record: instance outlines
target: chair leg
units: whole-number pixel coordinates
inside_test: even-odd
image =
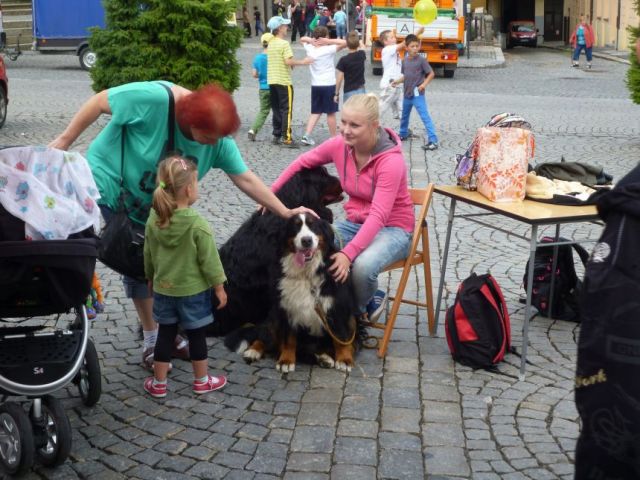
[[[401,304],[411,268],[411,265],[406,265],[403,269],[400,280],[391,311],[387,319],[382,341],[378,350],[378,357],[383,358],[386,354],[387,349],[399,309]]]
[[[424,280],[427,308],[427,313],[429,333],[432,337],[435,333],[435,322],[434,313],[433,294],[429,244],[428,231],[425,227],[422,234],[422,246],[423,262]]]

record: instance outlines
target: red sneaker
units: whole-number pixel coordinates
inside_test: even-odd
[[[162,398],[166,397],[167,391],[167,384],[154,384],[154,377],[147,377],[144,382],[144,390],[152,396],[156,398]]]
[[[227,381],[226,376],[216,376],[208,375],[208,379],[204,382],[194,381],[193,386],[193,392],[196,394],[202,394],[206,393],[220,389],[226,385]]]

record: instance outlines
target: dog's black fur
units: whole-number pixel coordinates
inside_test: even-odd
[[[229,301],[224,309],[214,311],[214,322],[208,330],[209,335],[222,336],[247,323],[258,324],[264,321],[271,306],[271,298],[269,294],[269,271],[278,261],[279,241],[287,220],[274,214],[255,212],[239,228],[220,249],[220,256],[227,278],[225,287]],[[329,222],[333,222],[333,213],[326,205],[342,201],[342,189],[338,178],[329,174],[324,167],[299,171],[276,193],[277,197],[289,208],[304,206],[314,210],[320,217]]]
[[[286,372],[294,371],[297,356],[312,354],[322,366],[349,371],[353,364],[353,356],[364,332],[364,325],[359,325],[354,315],[353,295],[350,279],[344,283],[336,282],[328,269],[332,262],[331,255],[337,252],[334,243],[334,234],[331,226],[327,221],[314,218],[310,215],[298,215],[288,220],[280,235],[277,251],[278,259],[270,273],[269,292],[271,306],[266,322],[236,330],[225,338],[225,344],[229,349],[239,351],[247,361],[259,360],[266,353],[277,353],[277,369]],[[325,326],[316,310],[316,305],[321,305],[320,309],[325,318]],[[331,334],[327,333],[327,324]]]

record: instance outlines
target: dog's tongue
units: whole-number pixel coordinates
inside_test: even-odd
[[[306,262],[310,261],[316,249],[310,248],[307,249],[304,249],[296,252],[294,256],[294,260],[296,264],[300,267],[304,266]]]
[[[305,251],[297,251],[294,256],[295,263],[300,267],[303,267],[305,263]]]

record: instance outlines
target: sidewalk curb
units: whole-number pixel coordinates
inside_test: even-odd
[[[482,59],[478,60],[474,59],[474,52],[472,48],[470,51],[470,57],[468,60],[465,54],[459,58],[458,68],[505,68],[506,63],[503,52],[499,47],[493,47],[495,54],[495,60],[489,59]]]
[[[632,64],[630,61],[625,59],[599,52],[593,51],[592,53],[593,57],[607,60],[628,65]],[[571,53],[571,49],[564,47],[559,47],[541,44],[540,43],[539,48],[545,48],[564,52]]]

